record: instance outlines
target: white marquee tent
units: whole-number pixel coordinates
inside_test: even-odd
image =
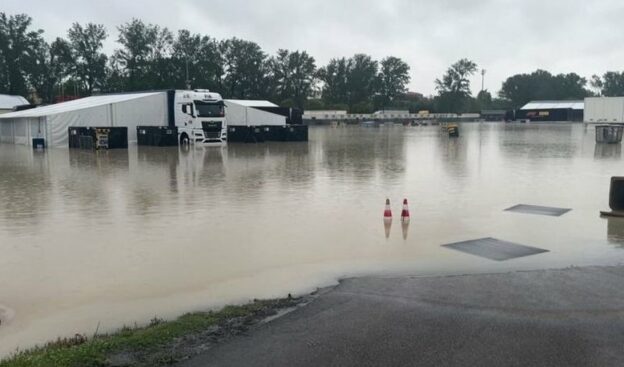
[[[75,100],[22,111],[8,113],[0,115],[0,143],[9,143],[31,145],[33,138],[44,138],[48,147],[68,147],[68,127],[87,127],[124,126],[128,128],[128,142],[136,142],[136,127],[140,125],[166,126],[168,122],[167,97],[167,92],[150,92],[146,93],[114,94],[88,97]]]
[[[228,125],[246,126],[265,125],[273,125],[282,126],[286,124],[286,117],[278,114],[258,109],[264,107],[278,107],[277,105],[265,100],[240,100],[228,99],[224,101],[226,106],[226,119]]]
[[[23,97],[14,95],[0,94],[0,114],[11,112],[16,106],[27,105],[30,103]]]

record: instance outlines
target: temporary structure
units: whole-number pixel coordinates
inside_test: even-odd
[[[24,97],[20,96],[12,95],[0,94],[0,114],[7,113],[13,111],[15,107],[19,106],[28,105],[29,103]]]
[[[0,115],[0,142],[31,145],[33,138],[44,138],[48,147],[68,147],[68,127],[87,127],[124,126],[128,128],[128,142],[137,142],[136,127],[140,125],[163,126],[168,126],[168,114],[167,91],[158,92],[115,94],[93,96],[32,109],[8,113]]]

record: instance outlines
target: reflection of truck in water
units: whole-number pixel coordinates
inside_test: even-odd
[[[180,144],[204,144],[215,145],[225,144],[227,140],[226,136],[225,111],[223,99],[220,94],[201,89],[197,89],[192,91],[180,90],[176,90],[173,103],[173,111],[175,126],[177,127],[179,140]]]

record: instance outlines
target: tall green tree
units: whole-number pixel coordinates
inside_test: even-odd
[[[169,87],[173,72],[170,62],[170,57],[173,50],[173,34],[167,29],[151,24],[146,24],[141,20],[134,18],[132,20],[118,27],[119,35],[117,42],[123,47],[114,51],[114,62],[118,71],[122,72],[125,78],[125,89],[130,90],[140,90]]]
[[[355,54],[349,61],[349,65],[347,77],[347,102],[350,109],[354,112],[367,112],[366,109],[372,109],[372,99],[376,92],[378,68],[378,62],[372,59],[369,55],[361,54]]]
[[[74,23],[68,31],[68,38],[71,46],[74,65],[74,74],[76,78],[82,85],[86,91],[87,95],[91,95],[94,89],[103,87],[106,77],[106,70],[107,56],[102,52],[103,42],[107,37],[107,33],[105,27],[100,24],[89,23],[84,27],[78,23]]]
[[[382,60],[380,64],[380,70],[378,78],[379,83],[378,88],[383,100],[383,105],[388,105],[399,96],[403,95],[407,90],[407,85],[410,80],[409,72],[410,68],[408,64],[399,58],[391,56]]]
[[[41,53],[42,48],[45,43],[42,37],[43,30],[31,30],[32,18],[24,14],[20,14],[8,16],[4,13],[0,11],[0,92],[17,95],[28,96],[30,87],[29,83],[30,75],[37,71],[31,69],[38,65],[38,59]]]
[[[558,100],[581,99],[592,94],[586,88],[587,80],[574,73],[553,75],[547,71],[543,70],[537,70],[529,74],[517,74],[510,77],[505,80],[499,93],[499,97],[509,100],[513,106],[517,108],[533,100]]]
[[[346,103],[348,97],[347,86],[348,84],[347,79],[349,71],[349,64],[346,58],[341,58],[339,59],[331,59],[326,66],[318,70],[317,76],[323,84],[321,92],[323,101],[328,104]]]
[[[436,88],[439,93],[437,100],[437,107],[440,112],[449,112],[458,113],[463,112],[471,95],[470,82],[469,78],[477,71],[477,64],[470,60],[464,58],[453,64],[440,79],[435,79]]]
[[[591,85],[598,90],[601,95],[606,96],[624,96],[624,72],[608,71],[601,77],[594,75],[592,78]]]
[[[58,38],[48,45],[43,41],[37,49],[37,63],[32,68],[32,72],[29,79],[31,84],[38,93],[41,98],[43,103],[51,103],[55,102],[55,96],[61,94],[62,85],[71,75],[74,64],[71,47],[68,41],[62,38]]]
[[[485,89],[479,92],[477,96],[476,101],[478,105],[479,110],[491,109],[492,105],[492,96],[490,92]]]
[[[191,33],[187,30],[180,30],[173,45],[173,51],[171,62],[174,68],[173,81],[173,85],[177,88],[186,88],[188,70],[188,81],[192,88],[205,88],[213,90],[220,90],[222,79],[224,72],[223,59],[219,49],[219,45],[217,41],[210,37]]]
[[[285,105],[285,101],[292,100],[292,104],[302,109],[306,100],[311,93],[316,72],[315,59],[303,51],[304,52],[297,51],[293,52],[283,49],[279,49],[276,56],[270,58],[268,63],[272,88],[272,92],[278,102]]]
[[[221,42],[220,47],[220,51],[224,59],[224,64],[223,93],[230,98],[248,99],[261,98],[265,97],[267,93],[267,82],[268,66],[266,63],[267,56],[262,50],[258,44],[236,38],[232,38]]]

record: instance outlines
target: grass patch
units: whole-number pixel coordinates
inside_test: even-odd
[[[275,313],[279,309],[293,306],[298,303],[296,299],[289,298],[285,299],[256,301],[242,306],[228,306],[218,311],[188,313],[170,322],[155,318],[146,327],[125,327],[111,335],[99,335],[89,339],[83,335],[77,335],[72,338],[59,339],[40,347],[18,353],[11,357],[0,362],[0,367],[77,367],[123,365],[134,366],[161,365],[173,363],[181,356],[176,355],[175,348],[180,345],[180,340],[193,335],[197,336],[209,330],[215,331],[210,338],[214,339],[214,335],[234,334],[243,331],[245,325],[252,324]],[[127,360],[122,363],[112,362],[110,357],[116,355],[128,356]]]

